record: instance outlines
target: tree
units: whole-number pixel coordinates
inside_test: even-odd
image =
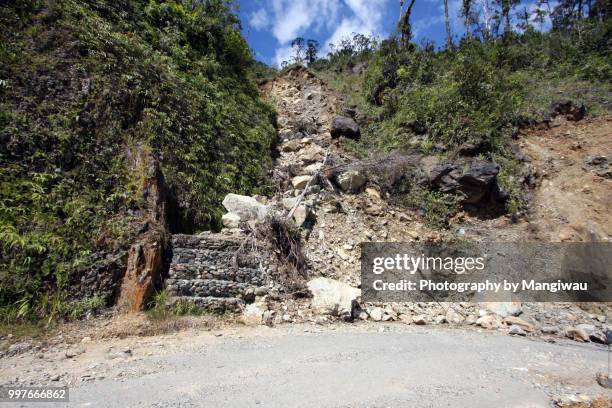
[[[513,8],[520,3],[520,0],[497,0],[497,4],[499,5],[501,12],[501,16],[504,22],[504,34],[508,34],[512,31],[511,20],[510,16]],[[543,0],[546,1],[548,0]]]
[[[520,13],[518,17],[519,17],[519,21],[518,26],[521,30],[526,31],[533,28],[530,21],[530,17],[531,17],[526,7]]]
[[[467,38],[471,38],[472,35],[471,30],[471,26],[472,22],[471,18],[472,10],[471,11],[472,4],[472,0],[462,0],[462,8],[461,12],[463,17],[464,17],[464,23],[466,30],[466,34]]]
[[[317,58],[318,51],[320,46],[318,41],[311,39],[307,40],[306,59],[309,64],[314,62]]]
[[[451,28],[449,16],[449,11],[448,0],[444,0],[445,22],[447,37],[447,47],[450,51],[454,47],[453,42]]]
[[[303,63],[304,59],[305,49],[306,42],[304,38],[300,37],[298,37],[291,41],[291,47],[294,49],[295,53],[293,60],[294,58],[294,63],[299,64]]]
[[[400,0],[400,19],[398,25],[398,30],[400,33],[401,39],[401,43],[404,48],[408,48],[410,44],[412,37],[412,32],[411,28],[410,19],[411,13],[416,0],[411,0],[408,6],[404,12],[404,0]]]
[[[484,22],[485,26],[484,31],[484,39],[488,41],[491,37],[491,15],[489,11],[489,5],[488,0],[481,0],[482,4],[482,8],[484,16]]]

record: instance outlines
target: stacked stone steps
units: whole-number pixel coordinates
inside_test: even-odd
[[[224,309],[240,309],[246,300],[253,296],[256,290],[266,284],[266,279],[264,269],[261,264],[261,259],[255,255],[240,253],[236,256],[244,240],[244,236],[239,233],[212,233],[208,232],[197,235],[189,235],[175,234],[172,239],[172,249],[173,255],[165,285],[169,295],[171,304],[179,301],[192,303],[203,308],[219,310]]]

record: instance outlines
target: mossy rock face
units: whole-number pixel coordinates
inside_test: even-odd
[[[246,194],[266,193],[265,178],[275,137],[273,109],[260,99],[255,80],[261,74],[238,27],[238,19],[223,1],[209,1],[199,5],[181,1],[25,0],[0,8],[0,113],[0,305],[6,316],[29,316],[59,313],[61,303],[80,294],[69,288],[86,286],[89,271],[95,270],[101,281],[125,268],[127,248],[144,225],[146,203],[141,184],[153,169],[132,169],[130,152],[145,148],[159,159],[168,190],[171,228],[189,231],[220,227],[222,211],[221,200],[229,191]],[[111,304],[117,291],[112,285],[101,294]]]

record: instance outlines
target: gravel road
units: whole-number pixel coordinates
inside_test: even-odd
[[[130,356],[120,361],[114,359],[106,362],[110,369],[116,364],[134,368],[134,374],[79,383],[71,387],[70,407],[412,407],[549,407],[549,395],[580,391],[600,395],[605,391],[594,382],[595,372],[604,370],[607,363],[606,350],[593,344],[585,345],[569,342],[553,343],[497,333],[392,325],[388,327],[374,326],[342,326],[331,329],[321,329],[316,326],[293,326],[286,328],[242,328],[219,333],[189,333],[148,344],[148,348],[133,342]],[[30,404],[39,408],[47,404]],[[95,350],[88,352],[95,359]]]

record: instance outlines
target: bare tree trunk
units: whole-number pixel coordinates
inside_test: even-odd
[[[412,38],[412,34],[410,20],[411,13],[416,0],[411,0],[405,12],[401,15],[399,24],[398,25],[398,29],[400,33],[401,37],[401,41],[404,48],[408,47]],[[403,7],[404,1],[402,0],[400,2],[400,6]]]
[[[449,50],[454,48],[451,29],[449,14],[448,0],[444,0],[445,16],[445,21],[447,37],[447,46]]]
[[[465,21],[466,35],[467,39],[472,37],[471,28],[471,0],[463,0],[462,3],[462,10],[464,17]]]
[[[482,0],[482,4],[484,16],[485,24],[485,40],[489,40],[491,36],[491,17],[489,12],[488,1],[489,0]]]

